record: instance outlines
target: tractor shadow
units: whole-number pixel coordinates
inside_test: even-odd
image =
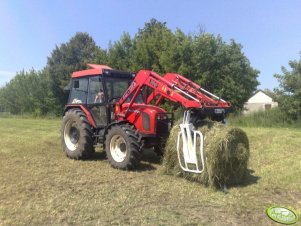
[[[152,164],[160,164],[161,162],[161,157],[156,154],[153,150],[144,150],[142,155],[140,163],[134,171],[137,172],[150,171],[157,170],[157,167]],[[96,149],[96,152],[93,153],[92,156],[85,160],[86,161],[107,161],[106,152],[101,149]]]
[[[106,160],[106,153],[103,151],[99,152],[97,151],[93,153],[92,156],[85,160],[88,161],[99,161]]]
[[[162,160],[162,157],[158,156],[152,149],[144,149],[142,155],[141,160],[136,170],[134,171],[138,172],[149,171],[157,170],[157,165],[161,164]]]
[[[140,173],[138,172],[153,171],[158,169],[149,163],[141,162],[140,162],[136,169],[133,171]]]
[[[261,177],[260,177],[256,175],[255,176],[255,171],[251,169],[247,169],[247,171],[243,179],[239,185],[233,186],[234,187],[244,187],[249,186],[255,184],[257,184]]]
[[[147,162],[151,164],[161,164],[162,162],[162,157],[157,155],[152,149],[144,149],[141,157],[141,161],[143,162]],[[98,149],[97,151],[92,154],[93,155],[86,160],[88,161],[97,161],[106,160],[106,152],[102,150]]]
[[[245,187],[250,186],[254,184],[257,184],[261,177],[254,175],[255,171],[250,169],[247,169],[247,171],[244,176],[240,182],[233,182],[227,185],[222,184],[216,185],[216,188],[222,192],[224,192],[226,195],[229,191],[228,189],[234,188]]]
[[[161,164],[162,162],[162,156],[157,155],[154,151],[153,149],[144,149],[143,152],[141,160],[145,162],[147,162],[151,164]]]

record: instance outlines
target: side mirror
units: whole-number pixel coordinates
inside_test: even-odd
[[[79,80],[75,80],[73,84],[73,87],[76,88],[74,89],[79,88]]]

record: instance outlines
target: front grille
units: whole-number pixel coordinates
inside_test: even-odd
[[[156,117],[156,135],[159,137],[168,137],[170,128],[174,125],[173,124],[174,118],[173,113],[158,113]]]

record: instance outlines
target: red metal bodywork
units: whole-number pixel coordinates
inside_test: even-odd
[[[184,97],[176,91],[172,89],[173,85],[172,83],[154,72],[153,71],[141,70],[136,76],[133,82],[125,93],[120,100],[119,103],[121,105],[132,95],[131,101],[129,107],[130,108],[134,102],[140,91],[143,86],[147,86],[153,89],[153,93],[148,98],[148,100],[155,96],[159,95],[170,100],[174,102],[179,102],[186,108],[201,108],[201,102],[199,101],[190,100]]]
[[[215,100],[211,98],[199,91],[201,87],[189,80],[182,76],[177,74],[173,74],[169,73],[162,77],[154,72],[152,71],[142,70],[136,75],[135,79],[118,103],[121,105],[133,94],[129,107],[130,108],[134,102],[140,91],[143,86],[147,86],[153,89],[153,91],[147,98],[147,104],[148,104],[157,97],[156,105],[160,104],[163,98],[165,98],[174,102],[179,103],[186,108],[195,108],[199,109],[204,108],[214,108],[218,107],[223,108],[227,108],[232,107],[230,103],[225,101]]]
[[[141,104],[133,104],[131,108],[129,110],[128,106],[129,108],[129,103],[125,103],[123,106],[124,112],[124,114],[127,108],[128,110],[126,114],[126,120],[135,126],[138,131],[145,135],[148,134],[146,135],[156,134],[156,123],[157,115],[161,113],[165,113],[167,112],[163,109],[159,107],[151,105]],[[143,125],[143,119],[142,115],[146,113],[149,117],[149,122],[150,122],[148,131],[145,129]],[[120,113],[116,119],[119,120],[124,120],[124,117],[120,117]]]
[[[72,78],[75,78],[88,76],[95,75],[99,75],[103,73],[103,69],[113,69],[106,65],[87,64],[87,65],[92,68],[90,69],[74,72],[72,74]]]
[[[131,84],[120,99],[120,100],[115,103],[114,112],[116,122],[117,121],[127,121],[135,126],[141,134],[156,135],[156,123],[160,114],[166,114],[165,110],[159,107],[158,107],[164,98],[176,103],[179,103],[187,109],[213,109],[220,108],[227,109],[231,107],[231,104],[221,99],[217,99],[212,93],[211,97],[203,93],[205,92],[210,93],[205,90],[202,90],[201,86],[178,74],[168,73],[163,77],[152,71],[146,70],[140,70]],[[75,72],[72,74],[72,78],[103,74],[103,69],[112,69],[105,65],[101,65],[87,64],[91,69]],[[86,115],[91,125],[96,129],[96,125],[91,114],[87,108],[82,105],[67,105],[67,107],[80,107]],[[146,94],[144,101],[144,103],[137,103],[136,98],[144,91],[146,87],[150,88],[151,92]],[[149,128],[145,129],[143,125],[143,114],[146,115],[149,120]],[[155,105],[150,105],[152,101]]]
[[[201,87],[193,82],[180,75],[169,73],[163,77],[152,71],[143,70],[139,71],[134,80],[117,104],[115,111],[118,120],[127,120],[134,124],[139,131],[144,134],[148,134],[155,133],[156,122],[156,118],[159,113],[167,113],[162,108],[156,107],[161,103],[164,98],[176,103],[179,103],[187,109],[203,109],[230,108],[231,104],[221,99],[215,100],[206,95],[200,91]],[[152,89],[152,91],[146,98],[146,103],[142,105],[137,105],[135,102],[137,97],[146,86]],[[151,131],[146,131],[143,127],[141,113],[146,111],[150,116]],[[149,104],[155,99],[155,106]],[[130,100],[127,104],[128,98]]]
[[[201,86],[197,84],[178,74],[168,73],[164,75],[165,79],[171,82],[182,90],[188,93],[200,101],[202,105],[202,108],[207,108],[218,107],[227,108],[231,107],[231,103],[222,100],[222,99],[215,100],[211,98],[204,94],[205,93],[200,92]]]

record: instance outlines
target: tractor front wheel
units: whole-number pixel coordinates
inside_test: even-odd
[[[86,116],[81,110],[75,109],[67,111],[63,119],[61,130],[61,140],[63,148],[66,154],[69,158],[76,159],[85,159],[89,157],[94,151],[94,150],[91,126],[88,121]]]
[[[141,145],[138,141],[138,137],[135,132],[137,131],[134,126],[127,124],[121,124],[119,125],[115,125],[110,128],[106,136],[105,141],[105,149],[109,163],[115,168],[126,170],[130,170],[136,168],[141,158]]]

